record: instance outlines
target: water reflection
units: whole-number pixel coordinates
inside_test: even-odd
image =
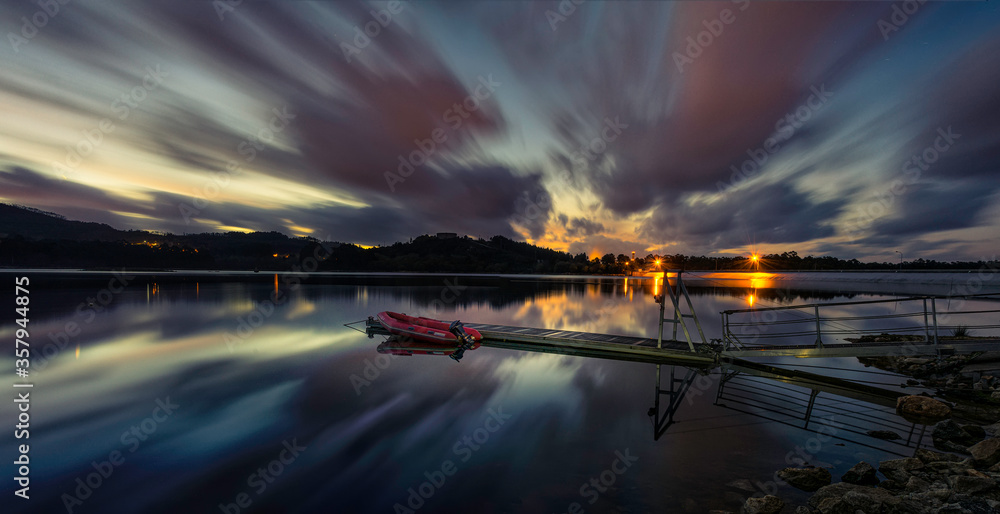
[[[682,398],[660,401],[660,436],[650,437],[648,385],[656,380],[655,365],[487,348],[468,352],[459,366],[449,359],[378,352],[379,343],[341,326],[384,310],[474,322],[647,336],[655,333],[658,306],[651,301],[659,286],[645,278],[493,278],[457,280],[464,288],[452,303],[440,301],[447,277],[341,277],[288,289],[278,282],[286,301],[275,302],[274,276],[193,275],[172,277],[139,274],[107,304],[93,303],[109,278],[38,275],[31,305],[33,406],[31,423],[32,501],[11,503],[10,512],[65,512],[63,493],[75,497],[78,483],[117,450],[125,459],[73,512],[214,512],[247,493],[253,512],[390,512],[448,459],[458,468],[426,503],[421,511],[462,512],[559,512],[580,499],[580,484],[605,470],[617,452],[628,448],[641,459],[590,507],[594,510],[675,511],[687,502],[698,512],[739,508],[724,498],[724,483],[737,478],[770,477],[790,449],[806,444],[811,434],[784,415],[765,419],[758,408],[733,404],[739,377],[728,380],[717,407],[719,373],[695,374]],[[748,288],[689,287],[707,334],[720,333],[719,310],[745,308]],[[828,444],[816,455],[842,472],[862,458],[876,461],[892,454],[894,446],[870,444],[855,436],[844,448]],[[261,491],[251,476],[274,460],[292,440],[306,449]],[[758,303],[845,298],[834,293],[793,292],[776,296],[760,288]],[[738,394],[760,400],[766,392],[753,383]],[[0,319],[0,337],[10,341],[16,325]],[[492,432],[485,425],[494,412],[505,421]],[[838,402],[822,391],[812,408]],[[0,417],[14,419],[13,403],[0,405]],[[158,401],[178,406],[164,419]],[[852,399],[860,411],[882,407]],[[135,446],[129,435],[135,426],[143,436]],[[0,365],[12,370],[12,356],[3,354]],[[9,449],[17,443],[8,431],[2,442]],[[12,495],[13,481],[6,481],[2,493]],[[855,361],[838,367],[864,369]]]

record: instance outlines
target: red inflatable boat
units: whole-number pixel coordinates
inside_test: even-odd
[[[393,336],[377,346],[377,352],[385,354],[402,355],[406,356],[413,355],[452,355],[457,352],[459,348],[413,341],[406,341],[398,338],[398,336]],[[474,350],[480,346],[480,342],[475,342],[467,349]]]
[[[380,324],[391,333],[399,336],[408,337],[416,341],[440,345],[455,346],[465,346],[470,349],[472,344],[477,343],[482,339],[482,335],[476,330],[462,326],[458,320],[451,323],[422,317],[415,317],[388,311],[379,312],[377,317]]]

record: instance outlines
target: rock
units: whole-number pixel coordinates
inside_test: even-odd
[[[725,484],[729,487],[741,490],[742,491],[750,493],[755,493],[756,489],[753,485],[750,480],[746,479],[739,479]]]
[[[918,459],[910,457],[901,459],[887,460],[879,463],[879,471],[888,478],[905,484],[908,480],[912,472],[924,468],[924,463]]]
[[[861,486],[842,482],[822,487],[808,501],[809,505],[824,514],[853,514],[859,510],[865,513],[877,513],[899,504],[902,500],[896,497],[889,492],[883,489]]]
[[[986,437],[986,432],[983,426],[972,424],[967,425],[963,425],[962,429],[969,437],[974,438],[976,442],[980,441]]]
[[[739,493],[732,491],[725,491],[722,496],[724,501],[729,504],[735,504],[742,505],[745,501],[748,495],[747,493]]]
[[[1000,400],[1000,391],[993,391],[991,394],[991,398],[994,399]]]
[[[795,509],[794,514],[812,514],[812,510],[805,506],[799,506]]]
[[[900,503],[889,510],[889,514],[907,514],[927,512],[933,512],[933,509],[941,505],[940,501],[931,498],[917,497],[910,497],[908,498],[903,498]]]
[[[875,468],[866,462],[862,461],[855,465],[840,477],[843,482],[860,485],[877,485],[879,481]]]
[[[927,491],[930,487],[930,483],[915,476],[911,476],[905,485],[904,490],[908,492],[920,492]]]
[[[964,475],[970,467],[969,465],[963,462],[938,461],[936,462],[928,463],[925,468],[929,472],[940,475]]]
[[[990,425],[983,427],[986,434],[992,436],[996,436],[1000,435],[1000,423],[995,423]],[[1000,391],[996,392],[1000,393]]]
[[[989,474],[981,472],[977,470],[973,469],[969,469],[965,471],[967,476],[986,478],[992,478]]]
[[[948,478],[953,490],[956,494],[974,494],[991,489],[996,486],[996,481],[991,478],[986,478],[975,476],[953,476]]]
[[[768,495],[763,497],[747,499],[744,505],[744,512],[747,514],[778,514],[784,507],[784,503],[779,497]]]
[[[945,451],[965,454],[969,454],[968,448],[962,445],[948,441],[940,440],[936,440],[934,443],[934,447],[940,450]]]
[[[997,512],[996,505],[996,501],[990,499],[962,494],[955,494],[949,500],[952,505],[956,505],[962,509],[963,514],[994,514]]]
[[[939,441],[945,441],[955,443],[966,447],[972,445],[981,440],[986,435],[984,430],[983,435],[978,438],[969,431],[976,431],[972,428],[968,429],[949,419],[937,424],[932,433],[932,438],[937,448]],[[968,425],[973,428],[976,425]]]
[[[831,483],[832,477],[828,470],[821,468],[786,468],[778,472],[778,476],[787,483],[801,490],[809,492],[815,491],[822,487]]]
[[[969,452],[972,456],[972,460],[973,465],[979,468],[988,468],[1000,462],[1000,438],[989,438],[969,448]]]
[[[949,417],[952,409],[942,402],[929,397],[917,395],[898,397],[896,410],[902,415],[907,415],[924,419],[943,419]]]
[[[919,459],[926,464],[933,462],[957,462],[963,460],[959,457],[951,454],[933,451],[927,449],[921,448],[916,450],[915,457]]]
[[[881,489],[887,490],[896,493],[902,492],[905,488],[905,483],[900,481],[896,480],[890,478],[886,480],[879,483],[877,487]]]
[[[887,440],[895,440],[903,438],[899,434],[893,431],[889,430],[874,430],[869,432],[868,430],[867,435],[880,439]]]

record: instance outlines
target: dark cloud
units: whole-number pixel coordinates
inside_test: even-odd
[[[40,156],[12,150],[9,162],[36,164],[0,172],[3,199],[118,226],[180,231],[211,230],[221,224],[287,232],[290,223],[362,242],[383,243],[437,230],[554,239],[586,252],[612,245],[649,247],[682,246],[704,252],[756,243],[804,244],[837,234],[835,223],[845,207],[868,193],[864,184],[834,183],[842,199],[828,201],[815,184],[884,160],[901,163],[892,169],[870,168],[871,182],[891,181],[907,158],[933,144],[937,129],[950,127],[962,135],[897,203],[891,217],[877,220],[869,244],[901,244],[920,235],[993,223],[984,216],[1000,189],[1000,67],[993,66],[1000,51],[994,7],[928,4],[885,41],[877,23],[893,14],[889,3],[825,2],[631,2],[585,3],[554,26],[545,11],[559,9],[560,3],[410,3],[347,61],[342,48],[384,3],[243,2],[220,18],[212,2],[69,3],[20,52],[4,51],[12,72],[0,75],[0,91],[40,111],[13,113],[46,124],[45,132],[0,124],[20,148],[61,147],[78,142],[81,128],[111,116],[117,128],[82,167],[132,168],[117,152],[125,148],[149,160],[140,168],[209,173],[235,163],[250,171],[245,180],[263,174],[369,205],[361,208],[320,203],[266,208],[236,201],[206,202],[194,222],[185,223],[178,206],[199,199],[181,195],[191,181],[172,177],[122,177],[129,193],[52,179],[35,172]],[[777,130],[778,120],[804,107],[820,87],[834,93],[763,168],[763,179],[717,198],[717,187]],[[123,121],[113,117],[112,103],[121,92],[142,82],[146,67],[161,63],[172,75]],[[544,186],[552,169],[571,171],[560,183],[586,197],[606,217],[590,219],[580,212],[555,212]],[[679,66],[677,60],[725,8],[736,18]],[[270,141],[255,140],[276,108],[295,114]],[[38,10],[30,1],[2,6],[4,17],[15,21]],[[608,227],[630,217],[638,222],[635,242]],[[260,144],[252,160],[238,150],[247,140]],[[502,85],[483,90],[489,76]]]
[[[833,235],[834,227],[828,222],[839,215],[845,204],[845,200],[815,201],[786,182],[769,185],[749,186],[734,190],[723,202],[688,204],[681,202],[660,205],[650,218],[639,227],[639,234],[643,239],[663,244],[673,241],[682,241],[699,253],[754,244],[785,243],[800,243]]]
[[[983,221],[978,216],[990,203],[993,190],[978,183],[927,183],[913,188],[894,198],[899,204],[893,207],[899,213],[891,217],[876,220],[872,227],[873,231],[882,236],[908,236],[977,226]]]
[[[571,237],[575,237],[580,236],[585,237],[601,233],[606,230],[604,225],[598,222],[582,218],[575,217],[571,219],[561,213],[558,218],[559,221],[565,229],[567,234]]]

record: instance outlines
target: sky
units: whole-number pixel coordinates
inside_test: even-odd
[[[745,254],[789,251],[875,261],[996,258],[1000,225],[1000,15],[997,2],[581,2],[445,2],[57,1],[0,3],[0,200],[121,228],[183,233],[268,230],[374,246],[439,232],[510,237],[572,253]]]

